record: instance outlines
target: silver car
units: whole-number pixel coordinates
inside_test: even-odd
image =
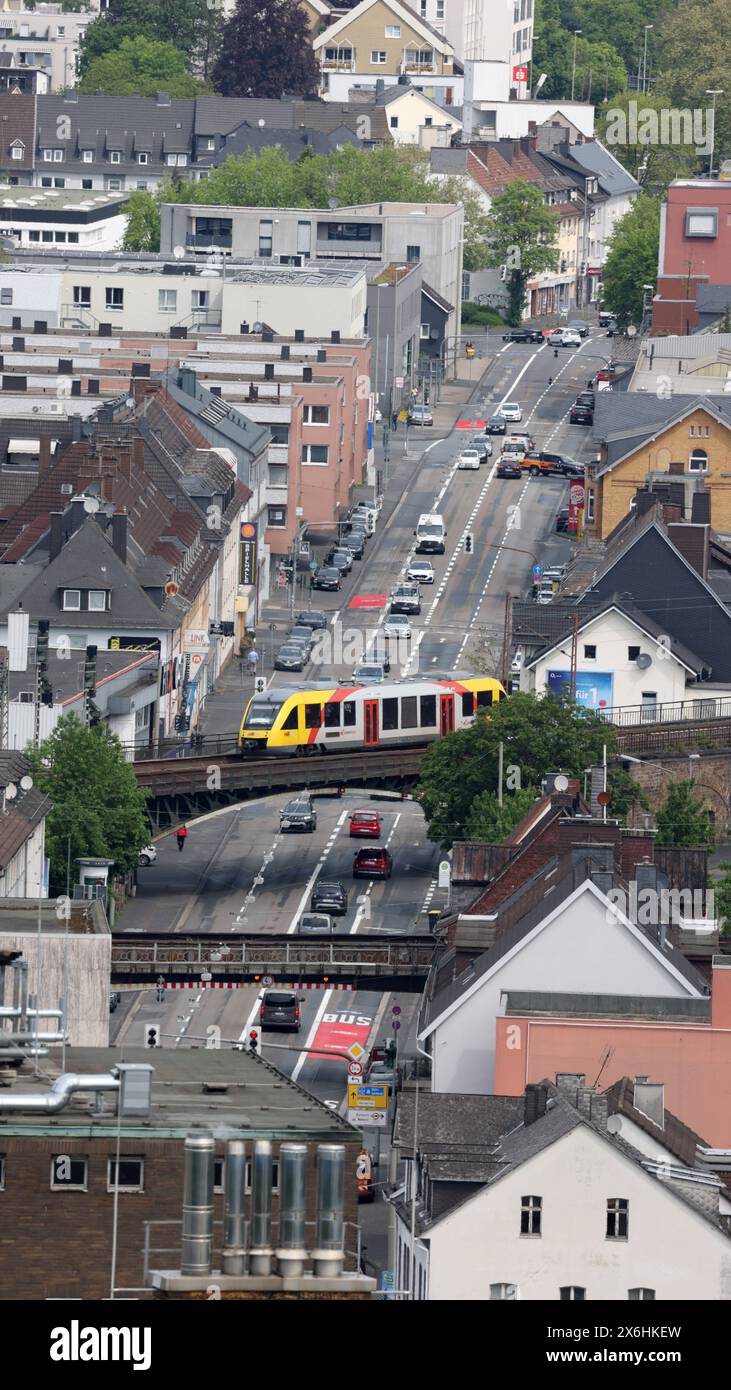
[[[410,639],[412,634],[411,625],[408,616],[404,614],[399,614],[389,613],[384,620],[383,629],[384,635],[388,638],[401,638]]]

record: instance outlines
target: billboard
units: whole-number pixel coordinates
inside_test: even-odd
[[[571,482],[569,493],[569,506],[568,531],[576,531],[578,527],[580,510],[583,510],[585,503],[585,486],[583,481]]]
[[[613,673],[593,671],[576,671],[576,702],[578,706],[592,710],[602,710],[612,707]],[[570,689],[571,673],[567,670],[548,670],[546,676],[547,689],[559,697],[567,697]]]
[[[253,522],[241,522],[240,527],[240,543],[239,584],[250,586],[255,584],[256,580],[257,558],[257,525]]]

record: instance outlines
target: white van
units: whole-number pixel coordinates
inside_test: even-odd
[[[446,529],[443,517],[438,514],[422,514],[419,518],[415,534],[417,539],[416,552],[420,554],[429,553],[445,554]]]

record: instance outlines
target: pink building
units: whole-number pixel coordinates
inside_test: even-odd
[[[660,237],[656,294],[653,304],[653,333],[689,334],[697,327],[696,289],[700,285],[728,285],[731,281],[731,182],[726,180],[676,180],[669,185],[661,210]]]

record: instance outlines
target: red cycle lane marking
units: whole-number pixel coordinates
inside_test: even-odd
[[[348,608],[381,608],[385,606],[387,601],[387,595],[375,594],[363,594],[353,596],[348,604]]]

